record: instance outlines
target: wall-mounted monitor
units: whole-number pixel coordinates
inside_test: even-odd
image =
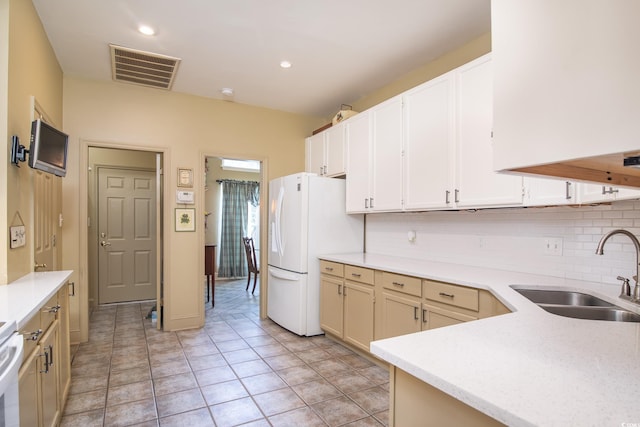
[[[40,119],[32,121],[29,155],[29,166],[33,168],[59,176],[63,177],[66,175],[67,163],[68,141],[68,135],[56,129]]]

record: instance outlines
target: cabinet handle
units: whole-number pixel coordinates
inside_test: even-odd
[[[374,207],[373,200],[375,199],[371,198],[368,200],[370,200],[370,204],[369,202],[370,208],[372,208]]]
[[[40,373],[42,373],[47,374],[49,371],[49,355],[46,348],[45,348],[44,352],[38,356],[46,358],[45,359],[44,366],[44,370],[41,370]]]
[[[426,309],[422,309],[422,321],[423,323],[427,323],[427,311]]]
[[[361,274],[357,273],[351,273],[352,276],[358,278],[362,277],[361,276]]]
[[[61,307],[58,303],[56,306],[50,307],[45,307],[43,311],[41,312],[48,313],[57,313],[60,309]]]
[[[572,183],[567,181],[566,184],[566,200],[570,200],[572,198],[570,188]]]
[[[328,271],[332,271],[335,270],[331,267],[325,267],[325,270]]]
[[[323,166],[320,166],[320,170],[319,175],[321,175],[322,177],[323,173]]]
[[[444,292],[440,292],[439,295],[444,297],[453,298],[454,298],[455,295],[453,294],[449,294]]]
[[[338,295],[341,295],[342,293],[342,285],[338,285]]]
[[[454,202],[457,203],[459,202],[459,190],[457,189],[455,189],[454,196]]]
[[[38,340],[40,335],[43,333],[42,329],[37,329],[39,330],[27,333],[24,333],[23,335],[25,340],[37,341]]]
[[[34,267],[34,271],[39,269],[42,268],[47,268],[47,264],[45,263],[41,264],[35,263]]]
[[[450,192],[451,191],[447,190],[445,192],[445,203],[448,204],[450,203]]]
[[[49,345],[49,366],[53,366],[54,364],[54,357],[53,346],[51,345]]]
[[[71,294],[70,292],[69,296],[75,296],[75,282],[69,282],[69,286],[71,287]]]
[[[365,209],[368,209],[369,207],[368,202],[368,198],[365,198]]]
[[[602,186],[602,193],[603,195],[607,194],[611,194],[618,193],[619,191],[619,189],[614,189],[613,187],[609,187],[608,191],[605,186]]]
[[[404,287],[405,285],[406,284],[399,282],[395,282],[395,281],[391,283],[395,286],[397,286]]]
[[[418,307],[414,307],[414,318],[415,320],[419,320],[418,313]]]
[[[326,175],[327,173],[327,168],[326,164],[323,168],[323,175]]]

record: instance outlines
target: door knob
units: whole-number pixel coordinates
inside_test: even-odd
[[[109,242],[107,242],[103,240],[103,241],[100,242],[100,244],[102,247],[111,246],[111,243]]]

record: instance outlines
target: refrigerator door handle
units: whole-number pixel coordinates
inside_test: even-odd
[[[284,280],[295,281],[299,281],[299,274],[298,274],[287,272],[273,268],[269,267],[268,271],[270,275],[276,278]]]
[[[284,255],[284,250],[283,246],[281,230],[282,214],[282,209],[284,201],[284,188],[285,187],[281,186],[279,192],[275,215],[276,217],[275,225],[276,231],[275,236],[276,244],[278,252],[281,257]]]

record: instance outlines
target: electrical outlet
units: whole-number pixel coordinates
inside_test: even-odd
[[[544,249],[544,253],[548,255],[562,255],[563,249],[563,238],[556,238],[548,237],[544,239],[545,246]]]

